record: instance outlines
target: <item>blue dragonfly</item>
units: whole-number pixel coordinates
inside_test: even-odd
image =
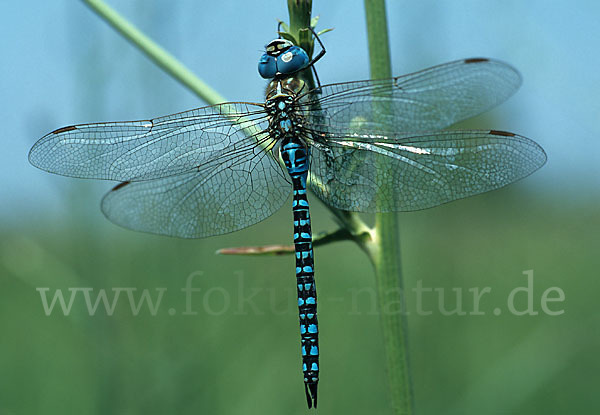
[[[311,61],[305,51],[288,40],[276,39],[269,43],[258,64],[261,77],[270,80],[264,103],[235,102],[209,106],[149,120],[74,125],[55,130],[40,139],[30,151],[29,160],[35,166],[53,173],[74,177],[120,181],[102,200],[102,212],[114,223],[135,230],[185,238],[201,238],[240,230],[266,219],[283,205],[291,191],[303,373],[308,407],[316,407],[319,364],[317,310],[312,241],[307,188],[329,206],[349,212],[388,212],[420,210],[499,188],[531,174],[545,163],[547,157],[540,146],[524,136],[497,130],[439,130],[483,112],[503,102],[520,87],[520,74],[508,64],[485,58],[463,59],[395,78],[339,83],[310,88],[297,74],[313,65],[326,50]]]

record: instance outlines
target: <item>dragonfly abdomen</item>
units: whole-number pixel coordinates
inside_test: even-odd
[[[293,190],[293,201],[294,239],[296,262],[296,272],[301,341],[302,360],[305,388],[308,406],[317,406],[317,389],[319,368],[318,329],[316,295],[312,241],[312,235],[306,186],[308,171],[308,164],[309,153],[301,141],[293,138],[289,139],[285,138],[283,142],[281,154],[285,165],[292,180]]]

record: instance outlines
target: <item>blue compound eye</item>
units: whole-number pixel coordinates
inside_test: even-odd
[[[298,71],[306,67],[309,62],[309,58],[305,51],[301,48],[297,46],[291,46],[288,50],[281,54],[277,59],[277,71],[282,74],[290,74]]]
[[[261,57],[258,64],[258,71],[261,76],[266,79],[271,79],[275,77],[277,72],[277,68],[276,59],[272,56],[265,53]]]

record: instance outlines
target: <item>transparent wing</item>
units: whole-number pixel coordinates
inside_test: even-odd
[[[423,209],[499,188],[527,176],[542,166],[547,158],[542,148],[530,139],[502,131],[453,130],[413,135],[408,134],[389,137],[368,135],[362,140],[357,135],[351,139],[329,138],[326,146],[313,146],[310,170],[311,189],[325,203],[342,210],[365,212],[409,211]]]
[[[155,119],[129,122],[112,122],[71,126],[59,129],[48,134],[39,140],[30,151],[29,160],[35,166],[50,172],[73,177],[129,181],[154,179],[192,171],[197,167],[216,159],[240,152],[250,151],[266,137],[262,132],[267,126],[266,115],[261,105],[245,103],[230,103],[196,109]]]
[[[484,58],[473,58],[443,64],[411,74],[389,79],[361,81],[327,85],[308,92],[299,98],[299,104],[307,113],[312,128],[326,133],[343,134],[359,122],[365,131],[390,131],[401,132],[432,131],[445,128],[457,122],[474,116],[490,109],[504,101],[517,90],[521,83],[521,78],[517,70],[505,63]]]
[[[289,196],[291,188],[282,170],[275,160],[265,151],[255,147],[256,154],[252,155],[238,155],[210,163],[195,171],[152,180],[121,183],[105,196],[102,202],[102,210],[109,220],[117,224],[135,230],[187,238],[197,238],[222,234],[238,230],[261,221],[277,211]]]
[[[136,230],[188,238],[203,237],[235,231],[261,221],[279,209],[289,195],[290,186],[281,168],[271,153],[274,143],[265,131],[268,125],[267,117],[262,106],[248,103],[231,103],[197,109],[150,120],[88,124],[61,128],[40,139],[31,150],[29,157],[32,164],[50,172],[69,176],[124,181],[104,197],[101,209],[110,220],[122,226]]]

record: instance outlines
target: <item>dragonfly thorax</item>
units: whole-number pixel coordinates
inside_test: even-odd
[[[294,174],[302,171],[306,173],[309,150],[300,130],[303,124],[303,118],[301,113],[298,109],[296,101],[297,93],[304,88],[304,82],[295,78],[288,78],[283,80],[273,80],[269,85],[267,89],[267,98],[265,106],[269,115],[269,135],[277,141],[276,150],[280,154],[289,173]]]
[[[267,98],[265,106],[269,114],[269,128],[271,136],[277,140],[281,140],[285,137],[293,135],[298,136],[297,128],[301,125],[301,116],[298,111],[295,101],[297,92],[297,88],[303,89],[303,81],[297,80],[293,78],[289,78],[286,80],[276,80],[272,81],[267,90]]]

